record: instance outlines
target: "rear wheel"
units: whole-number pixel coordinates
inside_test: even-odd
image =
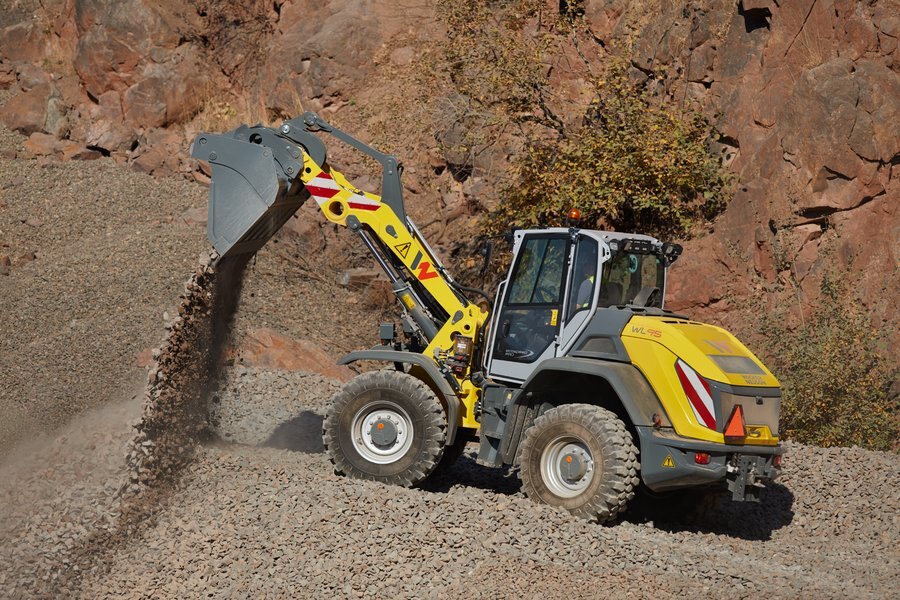
[[[612,412],[603,408],[584,404],[570,404],[549,410],[535,420],[534,425],[527,430],[519,453],[520,473],[525,493],[535,501],[566,509],[576,516],[602,522],[614,519],[634,496],[634,489],[639,484],[637,450],[623,422]]]
[[[442,456],[447,422],[443,407],[429,388],[419,380],[405,373],[386,370],[362,374],[347,383],[331,400],[323,425],[323,442],[337,473],[356,478],[374,480],[409,487],[422,481],[432,472]]]

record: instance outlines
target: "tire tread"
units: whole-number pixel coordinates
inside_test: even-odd
[[[603,482],[594,495],[587,502],[569,511],[577,516],[601,522],[611,521],[617,518],[634,496],[640,482],[638,452],[631,435],[622,421],[611,411],[599,406],[584,404],[566,404],[550,410],[535,419],[533,426],[526,431],[519,452],[519,461],[524,490],[527,496],[539,502],[540,493],[536,485],[542,485],[540,472],[533,473],[529,455],[541,449],[534,447],[541,433],[547,428],[558,423],[577,423],[586,428],[598,441],[603,448]],[[612,465],[606,460],[607,456],[612,459]]]
[[[336,474],[361,479],[380,481],[404,487],[411,487],[421,482],[431,474],[440,460],[444,450],[447,422],[444,409],[430,388],[423,382],[408,374],[397,371],[383,370],[361,374],[350,381],[331,397],[323,424],[323,445],[331,461]],[[337,439],[338,424],[342,412],[348,404],[361,394],[379,389],[387,389],[406,395],[414,410],[422,415],[424,422],[425,445],[421,453],[421,459],[400,473],[389,475],[376,475],[362,471],[349,462]]]

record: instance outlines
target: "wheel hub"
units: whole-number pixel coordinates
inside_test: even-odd
[[[565,453],[562,457],[560,461],[559,467],[563,480],[567,483],[573,484],[583,478],[587,471],[589,458],[576,450]]]
[[[595,465],[592,455],[585,442],[573,436],[562,436],[549,443],[541,458],[541,471],[542,477],[549,490],[556,495],[563,498],[571,498],[579,495],[589,487],[595,476]]]
[[[378,446],[390,446],[396,442],[398,435],[398,427],[388,418],[378,418],[372,425],[369,433],[374,444]]]
[[[354,414],[351,427],[353,432],[352,442],[355,449],[364,459],[377,464],[390,464],[399,460],[409,451],[413,441],[413,427],[412,420],[404,409],[391,402],[374,402],[364,406]]]

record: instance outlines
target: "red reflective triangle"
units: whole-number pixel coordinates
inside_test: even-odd
[[[733,439],[742,439],[746,436],[742,405],[738,404],[734,406],[734,407],[724,430],[724,436],[726,440]]]

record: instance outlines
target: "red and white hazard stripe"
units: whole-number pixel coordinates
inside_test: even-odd
[[[361,195],[353,194],[348,201],[348,205],[350,208],[366,210],[376,210],[381,207],[381,203],[377,201]]]
[[[711,429],[716,429],[716,420],[715,409],[708,383],[683,361],[678,359],[675,366],[681,384],[688,398],[695,416],[700,423]]]
[[[336,195],[341,189],[339,185],[334,181],[330,174],[323,171],[318,175],[305,184],[305,186],[313,198],[320,207],[326,202]],[[377,210],[382,204],[377,201],[358,194],[354,194],[348,199],[347,203],[350,208],[365,210]]]
[[[306,187],[315,201],[320,206],[339,192],[340,188],[330,175],[325,172],[321,173],[306,183]]]

